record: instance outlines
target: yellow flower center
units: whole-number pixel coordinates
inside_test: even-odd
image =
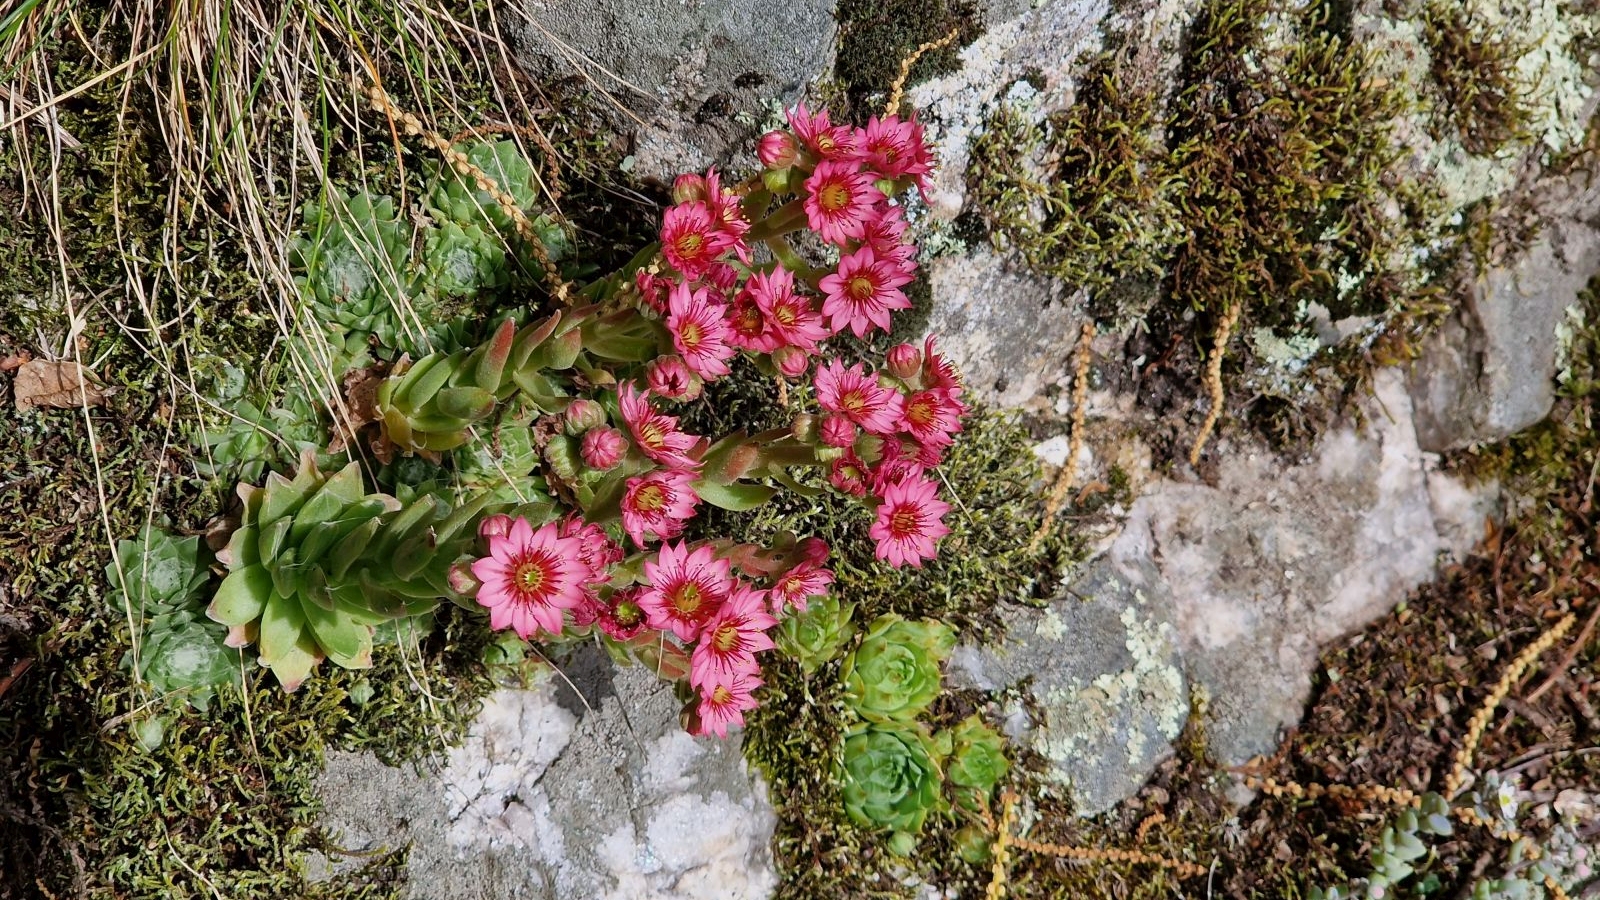
[[[852,299],[862,303],[871,298],[874,292],[874,285],[870,278],[863,276],[858,276],[851,279],[848,286],[848,291]]]
[[[513,571],[513,582],[520,592],[526,594],[537,594],[547,581],[549,574],[545,565],[535,559],[528,559],[519,563]]]
[[[698,324],[691,322],[681,325],[679,332],[679,339],[685,349],[692,351],[697,349],[703,338],[702,330]]]
[[[731,702],[733,698],[731,691],[725,686],[719,684],[714,689],[711,695],[710,702],[714,705],[723,705]]]
[[[676,246],[680,254],[688,259],[697,256],[702,252],[704,240],[701,234],[692,232],[679,237],[676,242]]]
[[[666,491],[660,484],[648,484],[639,488],[634,494],[634,504],[637,509],[647,513],[656,512],[666,507]]]
[[[916,426],[923,427],[931,425],[936,419],[933,403],[928,398],[921,398],[908,405],[906,412],[907,420]]]
[[[684,584],[675,591],[669,599],[674,610],[683,618],[692,618],[700,611],[704,598],[698,585],[690,582]]]
[[[723,653],[729,653],[737,649],[740,643],[739,630],[730,623],[721,626],[717,629],[712,638],[712,643],[716,650]]]
[[[839,401],[841,408],[853,413],[859,413],[866,408],[866,399],[861,389],[853,389],[842,394]]]
[[[817,195],[818,203],[824,211],[831,213],[837,212],[847,207],[851,199],[851,194],[848,186],[840,182],[831,182],[821,187]]]

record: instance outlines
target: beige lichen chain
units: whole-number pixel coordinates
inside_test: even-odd
[[[450,139],[452,143],[459,143],[471,138],[494,134],[519,135],[530,139],[537,145],[544,156],[545,164],[545,192],[553,204],[559,202],[563,193],[560,187],[560,175],[557,161],[558,153],[546,135],[537,127],[532,125],[520,126],[509,124],[488,124],[475,126],[459,132]]]
[[[941,39],[922,43],[901,62],[898,75],[892,85],[889,99],[885,106],[885,115],[895,115],[903,98],[905,81],[906,83],[911,69],[920,58],[927,53],[946,47],[956,39],[959,33],[958,29],[953,29]]]
[[[1237,303],[1224,311],[1217,323],[1211,355],[1207,362],[1204,385],[1211,400],[1207,415],[1189,453],[1189,461],[1192,466],[1197,464],[1206,443],[1220,418],[1224,402],[1224,394],[1221,371],[1225,350],[1241,315],[1242,305]]]
[[[1514,684],[1534,662],[1569,630],[1576,621],[1576,615],[1568,613],[1553,627],[1518,655],[1507,668],[1483,704],[1471,719],[1461,748],[1455,756],[1453,767],[1446,780],[1444,796],[1451,799],[1460,791],[1478,744],[1489,721]]]
[[[1093,321],[1084,323],[1076,349],[1073,391],[1073,403],[1068,453],[1047,502],[1041,521],[1028,545],[1028,552],[1033,552],[1043,540],[1064,502],[1066,495],[1075,482],[1077,461],[1082,446],[1090,365],[1092,357],[1091,346],[1096,333]]]
[[[995,833],[995,842],[992,846],[993,861],[990,881],[985,896],[986,900],[1001,900],[1005,897],[1011,848],[1061,859],[1089,862],[1148,864],[1171,870],[1181,878],[1189,878],[1204,874],[1207,869],[1193,863],[1135,850],[1092,848],[1035,841],[1012,833],[1018,799],[1016,792],[1007,789],[1002,795],[1001,817],[998,824],[985,806],[979,810],[984,825]],[[1149,828],[1166,820],[1165,816],[1158,812],[1147,817],[1140,826],[1138,840],[1142,841]]]
[[[1337,784],[1330,785],[1316,784],[1305,785],[1246,774],[1242,780],[1246,786],[1276,798],[1304,799],[1314,801],[1324,796],[1414,808],[1421,806],[1421,796],[1411,790],[1370,784],[1353,786]]]
[[[419,137],[438,152],[447,164],[462,177],[472,179],[478,189],[489,194],[512,221],[519,236],[538,260],[551,291],[558,302],[566,303],[569,286],[563,281],[544,244],[531,222],[512,196],[442,135],[424,126],[419,117],[398,107],[380,85],[372,82],[363,89],[373,109],[384,114],[408,136]]]

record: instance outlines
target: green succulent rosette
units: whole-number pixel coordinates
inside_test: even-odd
[[[869,626],[858,647],[846,657],[841,669],[847,705],[865,720],[883,723],[911,721],[925,711],[939,693],[941,685],[941,665],[955,647],[954,632],[942,623],[932,620],[914,622],[890,613],[878,618]]]
[[[441,295],[471,295],[505,286],[510,280],[507,249],[501,237],[477,224],[463,225],[447,218],[430,230],[425,240],[423,260],[430,286]]]
[[[430,181],[426,201],[438,219],[453,221],[464,226],[475,225],[507,237],[513,235],[515,227],[510,216],[490,192],[480,189],[471,175],[463,175],[441,162],[436,164]],[[538,199],[539,191],[536,171],[512,140],[457,143],[453,149],[464,153],[471,164],[479,169],[511,197],[519,209],[528,211]]]
[[[485,505],[482,497],[453,511],[435,496],[425,495],[403,508],[391,495],[365,493],[359,461],[331,474],[322,473],[308,450],[292,480],[272,472],[263,487],[240,485],[244,508],[241,523],[220,558],[230,569],[206,612],[210,618],[229,627],[228,646],[258,645],[260,665],[271,669],[285,689],[294,690],[324,657],[347,669],[370,666],[375,625],[431,612],[441,599],[456,596],[448,580],[450,566],[465,557],[476,535],[470,526]]]
[[[159,696],[180,698],[202,711],[207,709],[216,688],[238,679],[238,655],[223,645],[224,629],[204,618],[200,592],[210,578],[198,537],[178,537],[158,528],[146,528],[133,540],[118,541],[115,559],[105,570],[113,589],[110,602],[118,611],[139,623],[138,677]],[[135,655],[130,649],[121,662],[130,672],[134,667]]]
[[[308,202],[303,209],[304,233],[289,245],[289,264],[299,273],[296,279],[325,340],[325,346],[301,346],[313,371],[329,370],[334,377],[365,363],[372,338],[383,348],[407,348],[400,310],[407,305],[417,312],[419,322],[427,320],[428,302],[415,288],[409,267],[412,237],[412,226],[396,211],[393,199],[361,191],[349,196],[331,194],[322,202]]]
[[[831,594],[811,599],[805,612],[792,615],[784,619],[773,637],[778,651],[796,660],[805,674],[809,676],[827,663],[838,657],[842,649],[854,636],[857,630],[853,620],[855,604],[845,603]]]
[[[846,735],[837,776],[846,813],[856,823],[869,827],[890,829],[896,833],[890,845],[900,853],[910,849],[929,816],[949,810],[943,797],[941,765],[935,746],[922,727],[911,724],[863,724]]]
[[[975,811],[982,806],[1009,770],[1009,763],[1005,756],[1003,739],[974,713],[940,738],[941,742],[948,741],[950,748],[945,773],[950,792],[960,807]]]

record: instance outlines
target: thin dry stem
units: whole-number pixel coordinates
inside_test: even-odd
[[[1084,426],[1086,414],[1089,369],[1092,357],[1092,342],[1096,333],[1095,324],[1091,321],[1084,323],[1076,349],[1073,394],[1073,404],[1068,453],[1048,499],[1041,521],[1029,543],[1028,552],[1033,552],[1044,539],[1064,503],[1065,497],[1075,482],[1077,473],[1077,460],[1082,447]]]
[[[1009,789],[1002,794],[1001,816],[998,824],[994,823],[984,807],[984,816],[986,821],[997,833],[992,849],[991,880],[985,894],[986,900],[1003,900],[1006,894],[1012,836],[1011,831],[1015,818],[1018,800],[1017,794]]]
[[[1482,735],[1494,713],[1514,685],[1531,665],[1576,623],[1576,615],[1568,613],[1512,661],[1470,721],[1461,747],[1455,756],[1453,766],[1446,780],[1444,795],[1449,798],[1456,796],[1460,791]]]
[[[921,44],[909,55],[901,61],[898,75],[892,85],[890,95],[884,109],[885,115],[894,115],[898,110],[904,95],[904,86],[909,76],[910,70],[923,55],[946,47],[958,37],[959,29],[953,29],[942,38]]]
[[[1352,785],[1334,784],[1330,785],[1318,784],[1303,785],[1295,782],[1288,782],[1246,774],[1242,777],[1246,786],[1276,798],[1286,798],[1314,801],[1326,796],[1381,804],[1416,808],[1421,805],[1421,797],[1413,791],[1374,784]]]
[[[1197,465],[1204,447],[1220,418],[1224,403],[1224,393],[1221,370],[1227,345],[1241,315],[1242,305],[1236,304],[1224,312],[1217,323],[1211,354],[1209,358],[1203,383],[1210,400],[1208,413],[1192,445],[1189,455],[1190,466]]]
[[[448,165],[463,178],[470,178],[479,190],[489,194],[512,221],[518,234],[540,263],[545,279],[557,301],[563,303],[567,301],[569,286],[561,277],[536,229],[513,197],[482,169],[471,162],[465,153],[455,148],[448,139],[424,125],[419,117],[400,108],[380,85],[371,82],[365,89],[366,96],[374,109],[384,114],[406,135],[419,138],[439,153]]]

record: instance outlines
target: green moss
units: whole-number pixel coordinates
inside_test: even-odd
[[[864,119],[881,111],[882,102],[898,76],[902,62],[924,43],[942,40],[952,29],[959,35],[949,46],[925,54],[911,69],[907,87],[929,77],[957,70],[959,49],[976,39],[983,27],[977,3],[968,0],[840,0],[834,13],[839,25],[835,74],[844,95],[842,112],[846,117]]]
[[[1031,267],[1095,291],[1125,278],[1158,278],[1179,236],[1174,194],[1178,185],[1165,151],[1157,141],[1158,101],[1152,89],[1133,83],[1127,67],[1109,53],[1090,64],[1072,107],[1035,124],[1023,103],[1007,102],[998,108],[974,143],[968,180],[994,235],[1017,248]]]
[[[1513,43],[1513,37],[1481,20],[1469,4],[1434,1],[1423,9],[1423,33],[1430,60],[1430,75],[1444,102],[1438,107],[1434,129],[1437,136],[1451,132],[1469,153],[1492,156],[1511,143],[1526,139],[1531,117],[1526,89],[1517,71],[1517,61],[1530,49]]]

